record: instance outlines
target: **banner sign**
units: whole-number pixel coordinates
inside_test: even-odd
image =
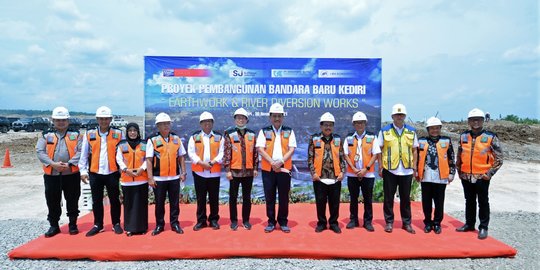
[[[233,112],[240,107],[246,109],[250,113],[248,127],[257,132],[263,127],[270,125],[268,111],[273,102],[284,105],[285,113],[284,125],[292,128],[296,135],[298,146],[292,161],[302,163],[306,161],[309,135],[320,131],[319,118],[325,112],[331,112],[336,119],[335,132],[343,136],[354,130],[351,121],[354,112],[363,111],[368,117],[368,131],[376,133],[380,129],[381,111],[381,59],[311,58],[250,58],[228,57],[177,57],[145,56],[144,100],[145,108],[145,132],[147,136],[156,131],[154,123],[155,116],[162,111],[168,113],[173,121],[171,130],[183,138],[186,149],[189,136],[199,129],[199,115],[205,111],[211,112],[215,119],[214,130],[221,132],[234,125]]]

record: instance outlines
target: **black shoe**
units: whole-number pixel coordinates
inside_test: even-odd
[[[384,230],[385,232],[390,233],[393,231],[393,225],[389,223],[387,223]]]
[[[275,226],[276,225],[270,224],[266,226],[264,230],[266,234],[267,233],[271,233],[270,232],[274,231],[275,227]]]
[[[243,225],[246,230],[251,230],[252,226],[249,222],[245,221],[247,222],[243,222]]]
[[[238,224],[235,220],[235,222],[231,222],[230,226],[231,230],[236,231],[238,228]]]
[[[346,225],[346,229],[352,229],[356,227],[359,227],[359,223],[356,219],[356,221],[354,220],[350,220],[348,224]]]
[[[374,232],[375,231],[373,225],[370,223],[366,224],[365,223],[363,227],[366,229],[366,230],[370,232]]]
[[[54,236],[60,233],[61,232],[59,227],[53,226],[51,226],[45,234],[44,233],[45,238],[49,238]]]
[[[415,234],[415,231],[410,224],[406,224],[408,225],[403,225],[402,228],[403,229],[407,231],[407,232],[411,234]]]
[[[334,231],[333,232],[337,234],[341,234],[342,231],[341,230],[337,224],[334,224],[330,225],[330,230]]]
[[[317,225],[315,229],[315,232],[318,233],[319,233],[327,229],[326,226],[322,225]]]
[[[72,235],[77,235],[79,232],[78,228],[76,224],[69,224],[68,229],[69,227],[69,234]]]
[[[290,233],[291,230],[290,229],[287,225],[282,226],[280,225],[281,232],[282,231],[285,233]]]
[[[183,229],[178,225],[180,224],[176,224],[172,226],[172,230],[178,234],[182,234],[184,233]]]
[[[441,234],[442,230],[441,226],[439,225],[434,225],[433,229],[436,235],[437,234]]]
[[[474,226],[470,226],[466,224],[461,227],[456,229],[457,232],[464,232],[475,231]]]
[[[207,223],[205,222],[198,222],[193,228],[194,231],[198,231],[203,228],[207,227]]]
[[[91,230],[86,233],[86,236],[89,237],[93,236],[101,232],[103,232],[103,227],[101,226],[94,225]]]
[[[152,231],[152,236],[155,236],[159,234],[164,231],[164,227],[159,225]]]
[[[116,234],[122,234],[124,232],[121,226],[120,227],[120,223],[115,224],[113,226],[113,230],[115,233]]]
[[[126,236],[129,237],[130,237],[134,234],[131,232],[126,232]]]
[[[433,227],[430,225],[425,225],[424,230],[425,233],[430,233],[432,231]]]
[[[210,221],[210,226],[211,226],[213,230],[217,230],[220,229],[220,226],[217,221]]]
[[[482,227],[479,231],[478,235],[478,239],[483,240],[487,238],[488,236],[488,230],[483,228]]]

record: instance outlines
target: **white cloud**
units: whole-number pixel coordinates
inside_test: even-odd
[[[57,15],[65,19],[78,19],[82,18],[82,15],[73,1],[69,0],[55,0],[52,4],[51,8],[55,13]]]
[[[502,56],[506,61],[513,62],[538,62],[540,58],[540,45],[533,46],[529,44],[527,45],[523,45],[509,49],[504,52]]]
[[[35,44],[28,46],[28,52],[31,54],[37,55],[41,55],[45,53],[46,52],[43,48],[36,44]]]
[[[36,38],[35,34],[36,30],[35,26],[30,23],[25,21],[15,20],[0,20],[0,40],[8,40],[12,41],[17,40],[35,40]]]

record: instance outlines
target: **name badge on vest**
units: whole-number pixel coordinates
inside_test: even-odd
[[[346,138],[348,146],[353,146],[354,144],[354,140],[353,142],[354,138],[352,137],[347,137],[347,140]]]
[[[221,140],[221,136],[219,135],[214,135],[214,140],[215,142],[219,142]]]
[[[200,143],[201,141],[201,135],[199,134],[195,136],[195,143]]]
[[[334,144],[336,147],[340,146],[340,138],[335,138],[334,140]]]
[[[118,139],[119,138],[119,134],[115,132],[113,132],[112,137],[114,139]]]
[[[366,137],[366,143],[372,143],[373,141],[373,137]]]
[[[126,144],[122,144],[121,147],[122,153],[127,153],[129,152],[128,145]]]
[[[265,131],[264,134],[265,132],[265,137],[267,141],[271,141],[272,139],[272,131]]]
[[[157,140],[156,143],[156,148],[162,147],[163,145],[163,144],[161,140]]]
[[[89,133],[90,141],[96,140],[96,133],[92,132],[93,133]]]
[[[254,139],[254,135],[250,133],[249,135],[248,133],[248,138],[247,136],[248,141],[252,141]]]
[[[47,144],[54,144],[54,139],[53,135],[48,135],[47,138]]]
[[[285,139],[289,138],[290,134],[290,131],[283,131],[283,136]]]
[[[423,151],[425,147],[425,143],[419,143],[419,150],[422,151]]]
[[[319,140],[315,140],[314,144],[315,146],[315,148],[321,148],[321,141]]]
[[[141,144],[141,149],[140,147],[141,151],[146,151],[146,144]]]
[[[236,143],[240,142],[239,138],[237,134],[234,134],[233,137],[233,142]]]
[[[488,137],[486,136],[482,136],[481,141],[482,143],[486,143],[488,141]]]
[[[174,137],[173,140],[173,144],[177,145],[178,143],[178,138]]]
[[[446,148],[447,146],[448,145],[444,142],[441,142],[440,144],[441,148]]]
[[[76,140],[76,135],[73,133],[72,132],[69,136],[69,139],[73,141],[74,140]]]

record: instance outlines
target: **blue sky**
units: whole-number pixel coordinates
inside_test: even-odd
[[[414,120],[424,119],[437,113],[444,120],[458,120],[466,117],[467,112],[475,106],[490,112],[493,116],[513,114],[523,117],[538,118],[540,65],[539,26],[539,6],[536,0],[510,1],[488,0],[472,1],[419,0],[387,1],[344,0],[340,1],[306,0],[290,1],[194,1],[190,0],[102,1],[1,1],[0,8],[0,88],[2,95],[0,109],[49,109],[61,105],[75,111],[92,112],[101,105],[109,105],[115,114],[130,114],[143,115],[143,55],[181,56],[382,58],[382,118],[388,120],[392,104],[400,102],[407,106],[410,117]]]

